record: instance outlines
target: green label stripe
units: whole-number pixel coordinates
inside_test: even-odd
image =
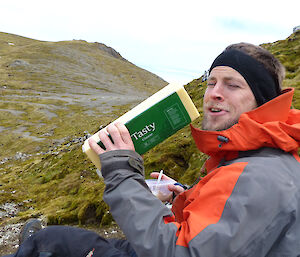
[[[154,105],[125,124],[129,131],[135,147],[135,149],[139,154],[143,154],[176,132],[183,127],[191,122],[190,116],[189,115],[176,92]],[[103,148],[104,148],[103,144],[101,142],[97,143]]]

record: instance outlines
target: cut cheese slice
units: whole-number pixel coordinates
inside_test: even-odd
[[[119,122],[125,124],[130,133],[132,139],[136,150],[139,154],[143,154],[194,120],[199,117],[199,113],[183,86],[176,84],[169,84],[120,117],[111,123]],[[100,171],[101,166],[99,158],[95,152],[90,148],[87,139],[82,146],[83,151]],[[102,147],[104,147],[98,136],[98,132],[91,137]]]

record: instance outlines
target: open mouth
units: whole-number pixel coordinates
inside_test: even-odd
[[[218,113],[216,112],[221,112],[222,110],[223,109],[215,108],[211,108],[209,109],[211,112]]]

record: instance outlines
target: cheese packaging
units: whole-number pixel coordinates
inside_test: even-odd
[[[175,84],[170,84],[160,90],[111,123],[119,122],[125,124],[125,125],[129,131],[135,147],[136,152],[143,154],[194,120],[199,117],[199,113],[183,86]],[[82,147],[83,151],[100,171],[101,168],[100,161],[98,156],[90,147],[87,138]],[[98,132],[91,136],[103,149],[104,147],[98,136]]]

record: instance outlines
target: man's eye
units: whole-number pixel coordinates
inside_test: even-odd
[[[229,84],[228,86],[232,88],[239,88],[241,86],[234,84]]]
[[[208,85],[206,86],[211,86],[209,87],[214,86],[215,86],[215,83],[211,82],[210,82],[206,84]]]

